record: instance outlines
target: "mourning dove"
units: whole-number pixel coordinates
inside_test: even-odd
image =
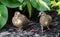
[[[30,22],[27,17],[20,13],[21,12],[16,11],[12,19],[12,21],[13,25],[19,28],[18,31],[20,31],[24,24],[25,25],[26,25]]]
[[[42,33],[43,31],[43,27],[47,27],[49,30],[49,25],[50,25],[52,21],[52,17],[51,16],[46,14],[46,13],[41,11],[40,13],[39,11],[39,16],[41,16],[39,20],[39,22],[41,25]]]

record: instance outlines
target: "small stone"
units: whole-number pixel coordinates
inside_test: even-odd
[[[17,37],[20,37],[18,34]]]
[[[5,37],[10,37],[8,36],[2,36]]]
[[[58,37],[60,33],[58,33],[54,36]]]
[[[23,34],[21,33],[18,35],[23,36]]]
[[[28,32],[28,35],[33,35],[35,33],[31,32]]]
[[[5,36],[6,35],[10,35],[11,33],[10,34],[7,30],[6,32],[1,32],[0,35]]]
[[[9,32],[12,32],[13,30],[14,29],[9,29]]]
[[[47,35],[43,35],[45,36],[41,36],[43,37],[47,37]]]
[[[16,34],[16,32],[12,32],[12,34]]]
[[[47,35],[47,37],[54,37],[53,34],[51,35]]]
[[[38,33],[37,35],[36,32],[34,36],[36,37],[40,37]]]
[[[53,21],[57,21],[58,19],[56,16],[53,20]]]
[[[57,33],[59,34],[55,37],[59,36],[57,37],[60,37],[60,33]]]
[[[24,35],[27,35],[29,33],[25,31],[24,30]]]
[[[15,37],[12,33],[10,36],[11,37]]]
[[[34,36],[30,36],[28,37],[32,37]]]
[[[57,26],[59,22],[57,21],[52,24],[55,26]]]
[[[10,36],[11,37],[16,37],[16,35],[17,37],[16,32],[12,32]]]
[[[0,37],[2,37],[2,35],[0,35]]]
[[[26,36],[22,33],[18,33],[19,36],[23,37]]]

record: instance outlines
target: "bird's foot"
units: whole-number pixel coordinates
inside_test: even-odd
[[[20,32],[21,30],[22,29],[17,29],[17,32]]]
[[[19,28],[18,27],[17,32],[21,32],[22,30],[23,29]]]
[[[22,30],[22,26],[18,28],[17,31],[17,32],[21,32]]]
[[[47,30],[43,30],[41,31],[42,33],[46,31]]]
[[[48,30],[51,31],[51,30],[47,25]]]
[[[50,30],[52,29],[48,28],[49,31],[52,31]]]

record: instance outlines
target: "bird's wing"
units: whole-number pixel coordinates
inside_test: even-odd
[[[52,17],[49,15],[46,16],[51,20],[49,21],[52,21]]]

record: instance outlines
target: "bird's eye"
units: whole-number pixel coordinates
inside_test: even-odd
[[[43,14],[41,11],[41,16]]]

